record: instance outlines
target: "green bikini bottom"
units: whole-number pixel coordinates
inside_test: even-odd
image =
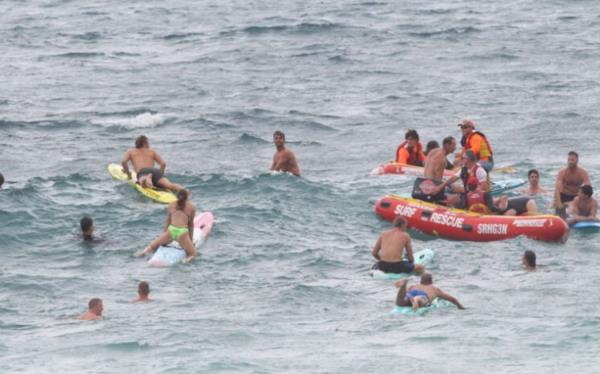
[[[168,226],[168,230],[173,240],[177,241],[181,235],[189,233],[189,229],[186,227],[178,227],[171,224]]]

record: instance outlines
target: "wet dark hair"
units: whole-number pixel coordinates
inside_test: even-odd
[[[590,197],[593,195],[593,189],[591,185],[584,185],[580,187],[581,192],[587,196]]]
[[[428,142],[426,146],[425,155],[427,155],[430,151],[434,149],[439,148],[439,144],[437,141],[433,140],[432,140]]]
[[[431,274],[426,272],[421,275],[421,279],[420,283],[424,285],[429,285],[433,283],[432,276]]]
[[[90,310],[97,306],[98,304],[102,302],[103,301],[99,298],[91,298],[88,303],[88,307]]]
[[[412,139],[416,139],[414,140],[419,141],[419,136],[417,131],[413,129],[409,129],[405,134],[405,140]]]
[[[184,189],[181,189],[177,194],[177,209],[179,210],[183,210],[185,207],[185,205],[189,195],[188,191]]]
[[[402,217],[398,215],[394,220],[393,222],[393,226],[396,227],[401,227],[406,224],[406,220]]]
[[[90,217],[86,216],[84,216],[80,221],[80,226],[83,233],[87,232],[92,225],[93,225],[93,221]]]
[[[532,169],[528,171],[528,177],[532,175],[533,174],[535,174],[539,176],[539,174],[538,170],[534,169]]]
[[[137,137],[135,141],[135,147],[139,149],[143,147],[148,144],[148,138],[144,135],[140,135],[142,136]]]
[[[1,172],[0,175],[0,187],[2,186],[5,180],[3,175],[2,174]]]
[[[570,151],[568,154],[568,156],[575,156],[578,160],[579,156],[578,153],[574,151]]]
[[[535,268],[536,266],[536,253],[530,250],[526,250],[524,253],[524,257],[529,267]]]
[[[452,144],[455,140],[456,139],[452,136],[449,136],[443,139],[443,146],[446,146]]]
[[[273,133],[273,137],[277,136],[281,136],[284,140],[285,139],[285,135],[282,131],[278,130]]]
[[[149,283],[145,281],[141,281],[138,286],[138,293],[142,295],[149,295],[150,291]]]

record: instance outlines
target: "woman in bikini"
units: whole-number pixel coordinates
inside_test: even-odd
[[[177,241],[185,251],[187,256],[181,261],[184,263],[191,261],[196,255],[196,250],[193,241],[193,224],[196,211],[195,205],[189,201],[191,194],[188,190],[182,189],[177,194],[177,201],[170,203],[167,209],[167,219],[164,232],[153,241],[144,249],[135,254],[139,257],[153,252],[160,246],[169,244],[173,241]]]

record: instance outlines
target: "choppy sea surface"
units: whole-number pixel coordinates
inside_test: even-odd
[[[391,158],[406,129],[416,128],[424,141],[460,134],[455,124],[468,116],[490,138],[499,166],[512,165],[516,172],[496,178],[525,178],[528,168],[540,169],[542,186],[552,189],[556,172],[566,164],[567,151],[576,150],[594,182],[599,181],[600,5],[597,1],[491,2],[465,1],[168,1],[0,1],[0,170],[7,180],[0,193],[0,373],[194,373],[388,373],[392,372],[495,373],[598,373],[600,347],[599,234],[572,232],[566,244],[543,243],[523,238],[485,244],[447,241],[413,233],[415,249],[432,248],[438,253],[430,269],[438,286],[460,299],[468,310],[438,309],[420,317],[391,315],[396,291],[391,283],[369,279],[370,250],[380,232],[390,226],[372,213],[375,200],[384,194],[409,192],[411,181],[403,177],[370,177],[369,170]],[[190,188],[199,209],[212,211],[217,219],[212,234],[192,264],[156,269],[131,256],[161,232],[166,209],[108,176],[107,163],[118,162],[139,134],[148,135],[152,146],[167,160],[167,177]],[[270,174],[273,130],[283,130],[300,163],[302,178]],[[91,247],[78,240],[78,223],[82,216],[90,214],[105,242]],[[92,296],[104,299],[104,320],[97,322],[75,321]],[[149,281],[155,302],[141,305],[131,303],[140,280]],[[521,254],[529,248],[537,253],[540,270],[527,274],[520,266]],[[541,209],[549,211],[547,199],[540,200]]]

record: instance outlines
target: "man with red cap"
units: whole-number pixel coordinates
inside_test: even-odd
[[[460,154],[461,159],[467,150],[471,150],[475,155],[478,162],[487,172],[491,171],[494,165],[493,155],[493,151],[486,137],[483,133],[476,131],[473,121],[469,119],[465,119],[458,125],[461,129],[462,135],[461,143],[463,148]]]

